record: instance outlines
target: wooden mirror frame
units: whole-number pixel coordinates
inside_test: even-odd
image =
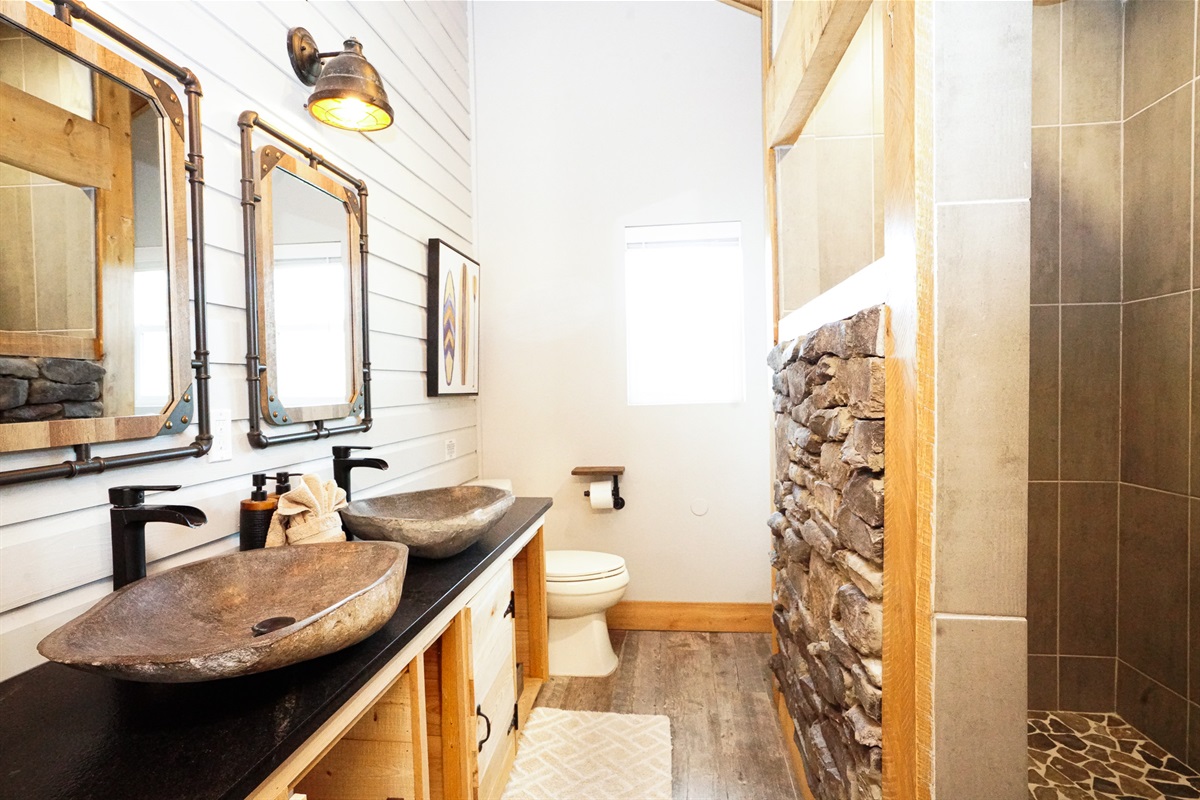
[[[210,444],[203,238],[203,164],[200,113],[201,86],[192,71],[175,64],[76,0],[56,0],[53,16],[21,0],[0,0],[1,19],[148,98],[157,108],[164,131],[166,237],[170,312],[172,399],[161,414],[0,424],[0,453],[73,446],[77,458],[55,464],[0,471],[0,485],[103,472],[109,468],[140,465],[207,454]],[[193,421],[199,429],[193,442],[188,445],[105,457],[91,457],[91,444],[183,433]],[[73,29],[72,19],[81,20],[172,77],[184,91],[173,89],[168,80],[151,73]],[[191,196],[190,211],[191,232],[196,246],[192,248],[191,301],[188,297],[188,204],[185,198],[185,176]],[[196,350],[193,358],[187,353],[194,332]],[[181,93],[188,100],[186,113],[180,99]],[[103,235],[105,222],[99,221],[98,236]],[[194,331],[189,331],[188,320],[194,321]]]
[[[242,170],[242,199],[245,245],[246,302],[248,313],[247,338],[247,368],[249,419],[248,439],[253,447],[262,448],[281,443],[312,440],[346,433],[367,432],[371,427],[368,303],[367,184],[265,121],[254,111],[245,111],[239,118]],[[342,200],[346,208],[349,244],[358,243],[357,258],[350,256],[352,376],[351,395],[345,403],[289,408],[275,389],[275,316],[273,282],[274,257],[271,174],[278,167]],[[304,162],[271,144],[254,150],[253,131],[256,127],[304,157]],[[312,428],[267,437],[262,422],[274,425],[310,424]],[[359,422],[327,427],[326,422],[342,419],[357,414]]]

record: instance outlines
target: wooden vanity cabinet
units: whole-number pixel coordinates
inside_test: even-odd
[[[307,796],[308,800],[363,800],[367,798],[412,798],[416,800],[428,800],[430,793],[429,784],[424,692],[424,661],[418,658],[408,665],[394,683],[324,755],[307,772],[295,786],[295,792]]]
[[[500,776],[506,776],[515,757],[517,718],[514,612],[515,604],[511,563],[474,597],[463,611],[469,623],[471,642],[471,675],[469,683],[476,716],[478,800],[491,800],[501,794],[503,787]]]
[[[519,552],[512,562],[516,608],[513,622],[515,634],[515,656],[518,679],[518,729],[523,729],[542,686],[549,677],[548,626],[545,560],[543,529],[539,529],[528,545]]]
[[[548,636],[545,606],[544,550],[540,529],[523,550],[474,594],[452,624],[426,654],[426,712],[431,756],[437,749],[442,763],[430,765],[432,799],[495,800],[501,796],[515,759],[519,733],[548,674]],[[446,711],[451,706],[468,713],[448,715]],[[434,691],[429,675],[436,675],[440,683]]]
[[[430,631],[421,650],[404,665],[398,659],[378,673],[251,797],[255,800],[287,800],[298,794],[312,800],[495,800],[502,795],[516,755],[519,734],[549,673],[543,534],[541,528],[516,555],[491,567],[481,584],[451,618]]]

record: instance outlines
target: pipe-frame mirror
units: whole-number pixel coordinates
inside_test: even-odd
[[[241,149],[247,309],[251,309],[247,325],[248,439],[254,448],[370,430],[371,424],[367,291],[367,184],[248,110],[239,117]],[[257,127],[276,141],[254,149],[253,132]],[[263,422],[273,426],[310,426],[268,436]]]
[[[189,297],[203,298],[203,253],[193,252],[193,276],[189,287],[187,182],[191,182],[193,226],[202,226],[199,85],[191,72],[168,61],[81,4],[62,1],[57,18],[29,3],[0,0],[0,54],[11,67],[0,72],[0,104],[7,109],[0,124],[0,216],[7,220],[0,239],[0,453],[74,446],[75,458],[44,465],[23,456],[15,469],[0,470],[0,485],[101,472],[108,468],[202,455],[209,449],[204,319]],[[93,444],[184,434],[193,422],[199,430],[194,441],[155,450],[91,457]],[[81,19],[173,77],[160,77],[73,29],[72,17]],[[194,321],[197,357],[189,355]]]
[[[362,301],[357,249],[360,231],[355,191],[270,144],[256,150],[257,176],[256,232],[259,350],[264,368],[259,397],[262,418],[272,425],[342,419],[362,411]]]

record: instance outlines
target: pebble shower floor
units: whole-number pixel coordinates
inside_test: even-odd
[[[1155,800],[1159,798],[1200,798],[1200,775],[1150,741],[1115,713],[1030,712],[1028,726],[1030,800],[1091,800],[1095,798],[1115,798],[1119,800]]]

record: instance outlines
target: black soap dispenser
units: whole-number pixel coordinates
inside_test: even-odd
[[[278,472],[275,476],[275,492],[270,497],[275,499],[278,504],[278,499],[291,490],[291,485],[290,478],[293,476],[300,476],[301,473]]]
[[[278,503],[278,498],[267,494],[266,490],[267,474],[257,473],[252,476],[253,490],[250,498],[241,502],[239,531],[240,547],[241,551],[263,548],[265,545],[271,521]]]

